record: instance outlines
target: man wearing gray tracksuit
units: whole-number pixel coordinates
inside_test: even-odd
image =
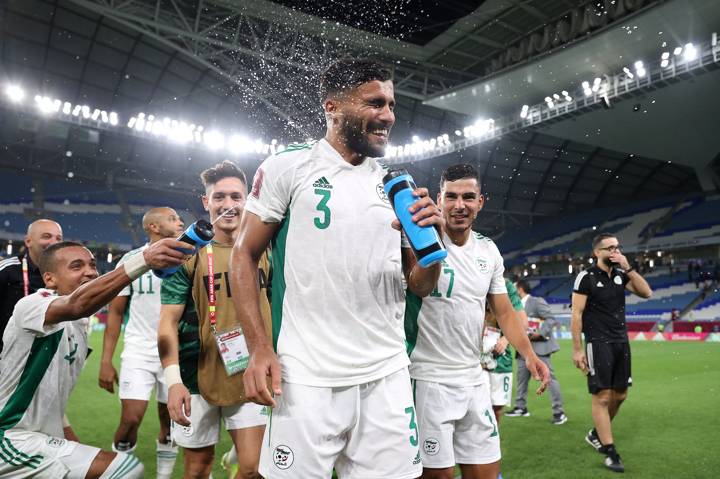
[[[563,424],[568,421],[564,411],[563,400],[559,383],[554,373],[551,361],[551,355],[560,349],[553,334],[553,329],[557,323],[552,314],[549,306],[543,298],[530,295],[530,287],[526,281],[521,280],[516,283],[516,287],[521,298],[530,325],[528,333],[533,349],[537,355],[548,367],[551,373],[550,392],[553,415],[552,423],[556,425]],[[504,415],[512,417],[531,415],[527,409],[527,391],[530,374],[522,357],[518,356],[517,367],[517,378],[515,407]]]

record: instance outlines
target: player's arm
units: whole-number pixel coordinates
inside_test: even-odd
[[[127,285],[141,275],[152,269],[161,269],[182,264],[186,256],[178,248],[193,249],[192,245],[171,239],[164,239],[151,245],[140,254],[135,255],[121,267],[86,283],[69,295],[59,297],[51,302],[45,314],[45,324],[49,325],[65,321],[70,321],[91,315],[99,310],[103,305],[107,304]]]
[[[402,248],[403,271],[410,291],[420,297],[424,297],[431,293],[437,284],[441,270],[440,262],[426,268],[420,266],[410,248]],[[433,226],[440,232],[444,226],[444,219],[438,207],[430,197],[427,188],[418,188],[412,194],[418,198],[410,208],[413,222],[420,226]],[[393,227],[400,230],[400,222],[396,218],[393,222]]]
[[[158,326],[158,349],[168,391],[167,409],[171,419],[181,425],[186,426],[190,425],[188,418],[191,413],[191,396],[189,391],[182,382],[179,365],[179,352],[178,325],[186,306],[183,302],[183,304],[161,304],[160,319]],[[175,274],[183,274],[182,270]]]
[[[250,355],[249,364],[243,375],[244,391],[248,399],[259,404],[276,406],[272,394],[279,395],[281,391],[280,363],[267,334],[260,310],[259,297],[258,264],[280,224],[276,222],[263,222],[259,216],[246,210],[242,218],[240,231],[230,257],[230,283],[233,294],[232,298],[238,319],[243,330]],[[272,395],[267,386],[267,376],[271,377]]]
[[[124,314],[128,304],[128,296],[118,296],[109,303],[106,325],[103,336],[103,342],[99,378],[99,386],[111,393],[114,393],[114,384],[118,384],[118,374],[113,365],[113,358],[120,333]]]
[[[587,360],[583,347],[582,338],[582,318],[584,310],[586,306],[587,296],[584,294],[573,292],[572,296],[571,313],[571,330],[573,349],[572,359],[575,366],[585,374],[589,371]]]
[[[626,285],[626,289],[627,289],[636,295],[641,297],[645,299],[649,299],[652,295],[652,291],[651,288],[645,279],[637,271],[633,270],[627,274],[629,281]]]
[[[534,379],[541,380],[541,384],[536,393],[541,394],[549,384],[550,376],[548,368],[536,355],[533,350],[524,328],[521,323],[517,321],[517,317],[509,298],[505,292],[501,294],[488,294],[487,299],[493,312],[497,318],[498,324],[510,343],[522,356],[525,360],[528,368]]]

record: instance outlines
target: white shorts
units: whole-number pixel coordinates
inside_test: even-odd
[[[253,403],[245,403],[240,405],[223,407],[211,405],[200,394],[191,394],[191,403],[190,426],[184,427],[171,420],[171,436],[173,441],[181,447],[194,449],[214,445],[219,441],[220,429],[220,419],[224,421],[226,430],[234,430],[260,426],[264,426],[267,422],[268,416],[267,409],[263,406]]]
[[[153,389],[156,388],[156,397],[158,402],[167,403],[168,392],[165,383],[162,366],[160,360],[155,361],[130,357],[122,358],[119,379],[119,396],[121,400],[125,399],[149,401]]]
[[[276,398],[277,404],[272,413],[263,441],[259,471],[265,479],[287,478],[324,479],[331,477],[333,466],[341,479],[413,479],[421,476],[422,468],[418,447],[419,436],[408,371],[404,368],[383,378],[364,384],[345,387],[316,387],[282,382],[282,395]]]
[[[490,388],[490,395],[492,406],[506,406],[511,403],[512,391],[512,380],[513,374],[512,372],[506,373],[500,373],[488,372]]]
[[[431,468],[446,468],[453,467],[457,464],[489,464],[501,460],[499,433],[490,401],[488,383],[465,387],[444,385],[438,383],[416,380],[414,384],[417,411],[421,442],[421,454],[423,466]]]
[[[84,479],[94,459],[101,450],[98,448],[51,436],[42,433],[17,430],[9,430],[4,433],[4,437],[0,441],[0,478],[4,479],[28,477],[54,479],[62,478],[71,479]]]

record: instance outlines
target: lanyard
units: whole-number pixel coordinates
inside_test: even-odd
[[[212,244],[208,244],[206,248],[208,267],[208,302],[209,320],[213,334],[216,330],[216,301],[215,290],[214,267],[214,257]]]
[[[28,264],[26,256],[23,256],[22,261],[23,288],[24,292],[24,296],[28,296],[29,294],[29,283]]]

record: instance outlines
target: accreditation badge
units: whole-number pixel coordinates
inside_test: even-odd
[[[215,338],[217,347],[223,361],[228,377],[236,374],[246,369],[249,361],[249,351],[241,328],[238,327],[225,332],[215,332]]]

